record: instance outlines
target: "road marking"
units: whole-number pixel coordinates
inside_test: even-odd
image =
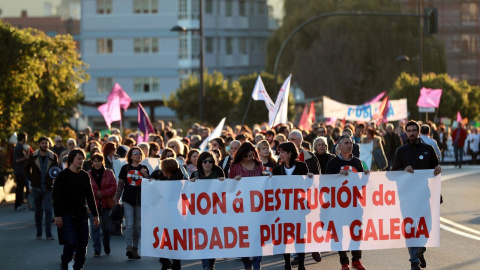
[[[476,174],[480,173],[480,170],[476,170],[474,171],[469,171],[457,173],[450,174],[446,175],[442,175],[441,178],[442,181],[450,180],[452,179],[457,178],[474,174]]]
[[[449,220],[442,217],[440,217],[440,222],[442,222],[450,225],[451,226],[456,227],[467,232],[464,232],[448,226],[444,224],[440,224],[440,228],[455,234],[462,236],[479,241],[480,241],[480,232],[474,229],[465,226],[455,222]],[[465,171],[441,176],[441,181],[451,180],[452,179],[471,175],[480,173],[480,169],[476,167],[472,169],[474,170]],[[467,233],[468,232],[470,232],[477,235],[474,235]]]
[[[479,241],[480,241],[480,237],[475,236],[455,229],[442,224],[440,224],[440,228],[458,235],[473,239]]]
[[[470,228],[460,224],[444,218],[442,217],[440,217],[440,221],[442,222],[458,228],[462,230],[476,234],[480,236],[480,231],[478,231],[474,229]]]

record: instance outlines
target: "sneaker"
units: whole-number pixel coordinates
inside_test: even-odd
[[[425,256],[419,256],[420,264],[419,263],[420,268],[426,268],[426,261],[424,257]]]
[[[26,209],[24,208],[25,207],[19,206],[14,210],[19,211],[23,211]]]
[[[313,252],[312,254],[312,258],[313,258],[315,262],[320,262],[322,259],[321,254],[318,252]]]
[[[350,270],[349,264],[342,264],[342,266],[341,270]]]
[[[42,238],[42,234],[40,233],[39,235],[37,232],[36,236],[36,240],[37,238],[38,240]]]
[[[412,262],[411,265],[411,270],[420,270],[419,263],[415,262]]]
[[[94,253],[94,257],[100,257],[100,251],[95,251]]]
[[[292,266],[297,265],[299,264],[298,257],[294,257],[292,261],[291,260],[291,264]]]
[[[49,236],[47,236],[46,239],[49,240],[55,240],[55,238],[51,235]]]
[[[104,246],[104,251],[106,255],[109,255],[111,250],[110,251],[110,246]]]
[[[353,261],[352,264],[353,269],[360,270],[365,270],[365,267],[363,266],[361,261],[359,260],[357,261]]]

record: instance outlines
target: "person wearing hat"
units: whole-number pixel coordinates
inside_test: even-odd
[[[52,206],[52,193],[53,179],[49,172],[50,168],[58,165],[58,157],[54,152],[48,149],[49,143],[47,137],[43,136],[38,139],[39,149],[35,151],[32,155],[30,155],[25,166],[25,175],[31,181],[32,191],[34,199],[35,210],[36,238],[39,239],[42,237],[42,219],[45,212],[45,218],[44,222],[45,226],[46,239],[50,240],[54,240],[51,230],[51,223],[53,217]]]

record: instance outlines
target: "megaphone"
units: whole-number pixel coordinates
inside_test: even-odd
[[[58,174],[62,169],[61,168],[57,166],[54,166],[49,169],[48,174],[52,179],[55,179]]]

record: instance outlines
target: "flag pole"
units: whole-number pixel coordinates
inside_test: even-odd
[[[246,110],[242,119],[241,126],[243,126],[245,122],[247,114],[248,114],[249,109],[251,105],[252,99],[253,99],[252,96],[249,100]]]

